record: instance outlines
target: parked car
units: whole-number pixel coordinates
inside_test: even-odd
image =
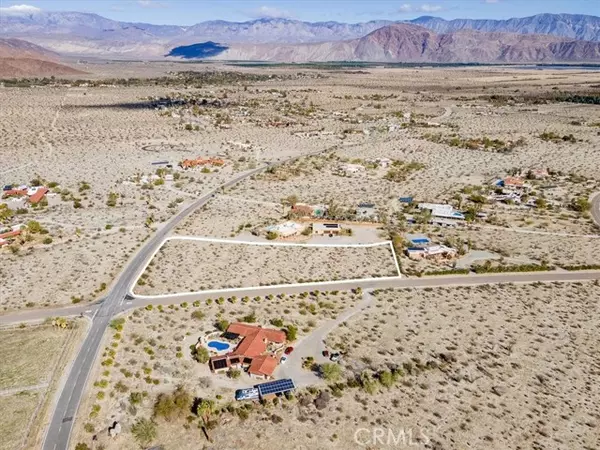
[[[294,348],[290,346],[285,349],[284,354],[287,355],[291,354],[293,352]]]
[[[244,389],[240,389],[236,390],[235,394],[235,398],[237,401],[246,400],[251,400],[258,399],[259,395],[259,392],[257,388],[248,388]]]
[[[324,350],[322,353],[323,357],[324,357],[328,358],[329,356],[329,352],[328,350]]]
[[[341,356],[341,354],[339,353],[332,353],[330,357],[330,360],[333,362],[338,362],[340,360]]]
[[[280,360],[280,364],[284,364],[287,360],[287,356],[283,355]]]

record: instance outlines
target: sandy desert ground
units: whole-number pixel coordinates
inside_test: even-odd
[[[0,146],[4,151],[0,169],[0,184],[24,184],[38,178],[54,186],[48,205],[3,219],[6,227],[34,220],[45,226],[52,241],[24,240],[1,249],[0,312],[99,299],[124,263],[153,230],[194,199],[240,172],[288,157],[314,155],[254,177],[221,193],[176,229],[176,234],[228,238],[284,220],[283,199],[294,195],[306,203],[333,203],[350,210],[360,202],[374,202],[383,218],[382,240],[392,233],[419,232],[442,241],[468,242],[477,252],[494,252],[509,261],[547,262],[552,265],[600,264],[598,230],[587,210],[576,211],[571,204],[600,190],[600,112],[595,105],[551,101],[552,93],[597,93],[598,72],[581,70],[531,70],[506,67],[337,70],[287,67],[257,68],[191,64],[89,63],[94,78],[170,75],[172,82],[154,81],[119,85],[111,81],[92,84],[0,88]],[[154,397],[184,380],[194,395],[210,397],[225,409],[211,435],[217,448],[280,448],[282,435],[291,448],[356,448],[355,430],[362,426],[410,431],[433,448],[597,448],[598,408],[596,341],[598,285],[586,283],[378,293],[377,305],[338,328],[329,343],[349,350],[343,362],[344,378],[359,370],[382,370],[392,363],[401,366],[393,386],[383,388],[377,374],[349,387],[332,386],[326,395],[313,388],[277,405],[244,407],[225,404],[233,386],[227,378],[209,383],[188,358],[189,341],[214,327],[214,320],[240,318],[255,310],[257,322],[266,324],[276,316],[299,327],[301,337],[354,299],[347,293],[311,310],[302,298],[232,300],[193,307],[206,315],[191,319],[192,305],[131,313],[123,334],[112,329],[105,337],[105,355],[98,361],[71,447],[101,432],[115,419],[123,420],[124,430],[120,439],[106,442],[106,448],[137,448],[129,429],[139,417],[149,417]],[[276,256],[263,270],[256,252],[223,252],[215,259],[211,247],[208,260],[197,262],[207,252],[180,250],[150,268],[162,293],[187,288],[188,279],[202,281],[208,272],[213,284],[258,284],[305,278],[324,278],[325,257]],[[426,225],[406,226],[398,196],[412,196],[418,201],[461,203],[462,208],[476,207],[470,193],[488,188],[493,180],[528,169],[549,169],[554,175],[533,190],[553,207],[527,208],[481,203],[481,210],[489,215],[468,228],[442,229]],[[196,416],[189,421],[159,422],[157,443],[186,449],[205,441]],[[368,164],[376,158],[389,158],[412,168],[401,175],[376,166],[354,176],[339,176],[340,163]],[[350,261],[338,255],[340,276],[348,270],[369,274],[384,261],[355,255]],[[177,162],[196,157],[223,157],[225,166],[208,170],[180,170]],[[0,396],[5,408],[20,408],[22,420],[41,396]],[[184,82],[171,72],[194,69],[205,75]],[[156,161],[169,161],[174,168],[157,171]],[[130,392],[140,392],[141,404],[129,404]],[[486,137],[507,151],[482,146]],[[225,82],[209,72],[223,70]],[[245,271],[231,269],[241,261]]]
[[[398,275],[390,245],[386,244],[370,247],[309,247],[297,245],[279,246],[227,243],[216,243],[177,239],[166,242],[137,282],[135,293],[141,295],[154,295],[183,292],[194,292],[203,290],[232,288],[329,280],[355,279]]]
[[[261,162],[318,152],[338,158],[333,160],[316,157],[302,161],[300,170],[261,175],[231,189],[188,224],[187,230],[199,235],[232,236],[240,226],[255,222],[259,225],[280,217],[281,199],[294,194],[302,201],[322,203],[333,200],[348,209],[363,201],[375,202],[381,212],[391,218],[402,209],[396,200],[401,194],[436,202],[451,201],[463,188],[486,185],[492,178],[505,176],[513,169],[545,168],[580,177],[588,181],[563,185],[551,196],[565,202],[598,191],[599,114],[596,106],[571,103],[519,103],[519,96],[543,96],[554,91],[587,92],[599,81],[593,71],[523,70],[512,68],[422,68],[349,70],[345,71],[306,69],[301,72],[287,67],[257,68],[190,64],[183,68],[208,73],[214,69],[237,73],[236,82],[222,83],[212,77],[208,83],[118,86],[109,82],[97,86],[82,84],[1,89],[0,142],[7,151],[0,171],[1,183],[26,183],[35,178],[55,182],[57,195],[47,208],[12,218],[12,225],[33,219],[44,223],[63,255],[52,258],[52,263],[76,258],[97,265],[97,273],[108,277],[82,281],[76,270],[57,270],[53,264],[35,265],[38,256],[48,259],[42,245],[32,245],[2,271],[3,307],[5,311],[32,305],[68,304],[72,297],[97,298],[96,288],[109,281],[125,254],[142,240],[146,225],[158,226],[200,194]],[[485,205],[483,209],[501,226],[574,234],[598,233],[588,214],[575,213],[564,206],[557,210],[526,210]],[[348,177],[332,174],[339,161],[368,160],[382,157],[422,165],[399,182],[385,179],[386,169],[370,169],[363,175]],[[154,77],[182,70],[182,64],[88,63],[96,69],[93,79],[131,74]],[[522,138],[524,144],[507,153],[452,147],[444,142],[449,139],[485,138],[513,142]],[[205,173],[199,170],[180,171],[175,164],[185,158],[218,156],[227,160],[225,167]],[[35,266],[39,283],[56,286],[52,296],[21,285],[19,273]],[[174,162],[175,180],[144,184],[138,180],[155,175],[157,160]],[[154,108],[155,99],[208,99],[209,106]],[[541,254],[555,253],[553,236],[546,238],[534,237]],[[544,141],[539,137],[545,132],[574,136],[574,141]],[[98,233],[107,227],[132,231],[109,239]],[[244,76],[267,72],[273,77],[244,82]],[[82,244],[76,233],[85,230],[95,242]],[[115,207],[106,206],[112,194],[117,199]],[[206,216],[216,208],[221,212]]]

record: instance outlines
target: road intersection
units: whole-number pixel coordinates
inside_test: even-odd
[[[215,291],[208,292],[175,294],[146,298],[134,296],[131,291],[138,277],[169,234],[181,221],[206,204],[219,192],[272,166],[268,164],[237,176],[199,198],[162,225],[129,262],[103,299],[94,304],[69,306],[57,309],[28,311],[0,317],[0,325],[44,319],[48,317],[86,315],[92,320],[92,324],[71,367],[57,402],[43,444],[43,450],[60,450],[68,448],[71,431],[85,387],[100,348],[103,336],[111,321],[116,315],[130,309],[147,305],[170,304],[207,299],[215,296]],[[369,290],[391,288],[429,288],[447,286],[496,284],[503,283],[567,282],[593,280],[600,280],[600,271],[544,272],[449,276],[414,278],[389,277],[377,279],[319,282],[302,284],[254,287],[235,290],[236,296],[261,296],[278,293],[291,294],[314,290],[348,290],[358,288]],[[592,200],[592,215],[600,225],[600,194]],[[234,290],[223,289],[219,291],[223,297]],[[277,162],[277,165],[293,161],[296,157]]]

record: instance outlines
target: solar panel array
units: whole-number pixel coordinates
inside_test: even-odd
[[[213,360],[212,363],[213,369],[216,370],[222,369],[226,367],[227,367],[227,360],[225,359],[221,359],[223,360]]]
[[[292,379],[282,379],[257,385],[256,388],[258,388],[260,396],[263,397],[267,395],[283,393],[295,389],[295,385]]]

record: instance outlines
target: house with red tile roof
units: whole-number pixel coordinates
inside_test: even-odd
[[[49,189],[45,187],[38,187],[33,194],[29,196],[29,202],[32,204],[36,204],[40,202],[45,196]]]
[[[21,234],[22,230],[13,230],[8,232],[2,233],[0,235],[0,247],[7,245],[8,245],[13,238]]]
[[[10,189],[3,192],[3,198],[16,197],[28,197],[28,201],[32,204],[36,204],[40,202],[45,196],[49,190],[48,188],[44,187],[34,187],[32,188],[26,188]]]
[[[271,377],[277,366],[277,359],[268,350],[270,344],[283,344],[286,340],[286,335],[284,331],[264,328],[257,326],[240,323],[231,323],[227,329],[226,335],[233,338],[243,337],[233,351],[225,355],[215,356],[211,357],[209,361],[209,366],[213,372],[223,372],[233,368],[247,368],[248,374],[254,377],[267,379]]]

